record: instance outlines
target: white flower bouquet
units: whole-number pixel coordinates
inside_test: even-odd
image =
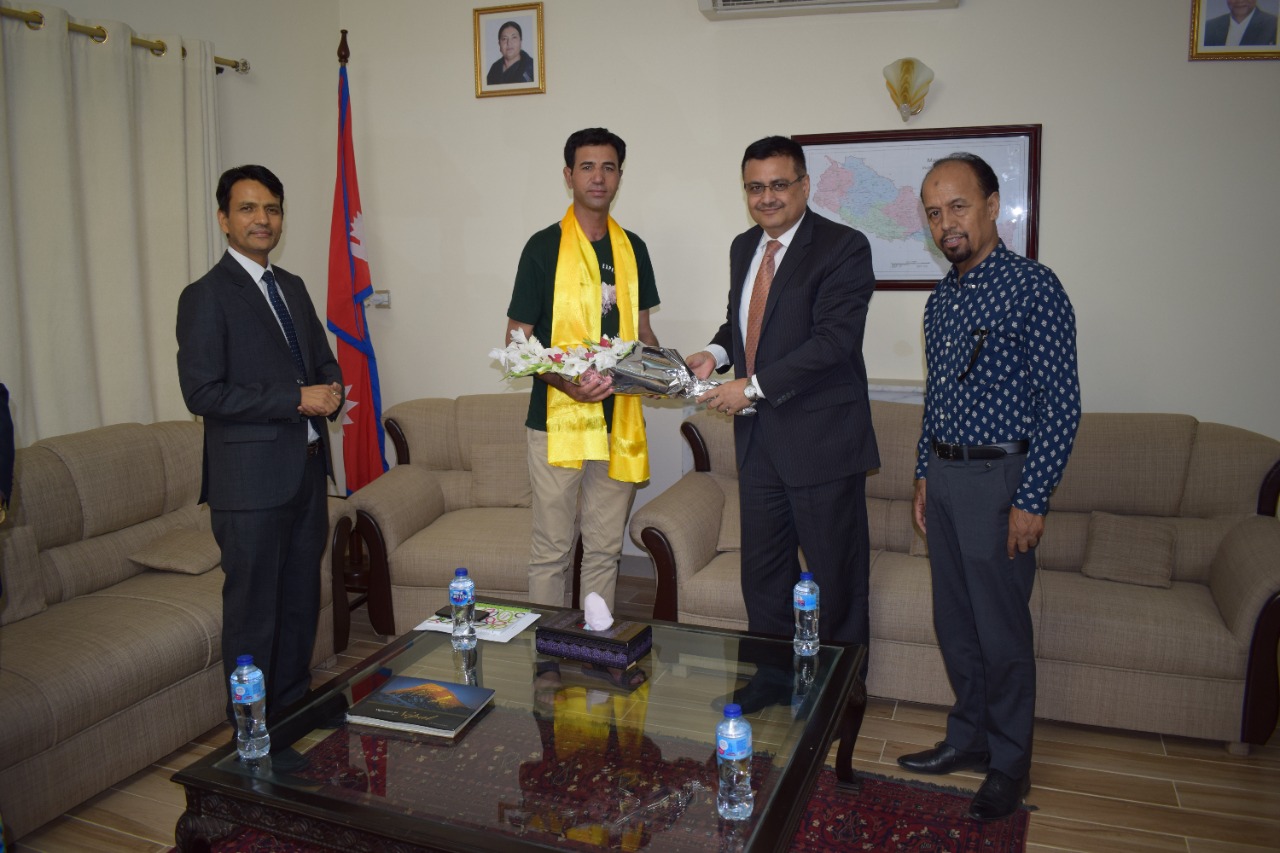
[[[606,337],[597,343],[587,342],[578,347],[543,347],[536,337],[527,338],[521,330],[512,330],[510,343],[504,348],[491,350],[489,356],[501,364],[506,379],[553,372],[575,380],[591,369],[613,378],[613,393],[695,399],[721,383],[711,380],[702,380],[695,377],[677,350]]]
[[[536,337],[526,337],[521,329],[511,331],[511,342],[504,348],[496,348],[490,351],[489,356],[500,363],[504,371],[504,378],[516,378],[551,372],[574,380],[593,369],[603,374],[615,367],[617,363],[635,349],[637,342],[626,342],[616,338],[602,337],[598,343],[585,342],[577,347],[544,347]]]

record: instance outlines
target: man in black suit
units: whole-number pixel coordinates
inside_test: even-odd
[[[224,570],[222,656],[228,678],[238,655],[251,654],[266,676],[268,714],[276,714],[307,693],[320,603],[320,561],[328,528],[326,477],[331,473],[326,418],[335,418],[344,399],[341,373],[302,280],[268,261],[282,233],[284,188],[278,178],[263,166],[236,167],[222,174],[216,191],[219,223],[228,241],[228,250],[210,272],[184,290],[179,301],[177,325],[179,381],[189,410],[204,419],[204,474],[200,501],[209,503]]]
[[[1237,46],[1273,46],[1277,44],[1277,16],[1257,8],[1257,0],[1227,0],[1228,13],[1208,20],[1205,25],[1204,45],[1208,47]],[[1233,23],[1239,36],[1233,39],[1231,32]]]
[[[808,210],[809,181],[802,147],[789,138],[769,136],[748,146],[741,165],[749,212],[758,225],[737,237],[730,248],[731,275],[727,317],[707,350],[689,356],[687,363],[701,379],[732,364],[735,377],[699,399],[713,409],[733,415],[754,404],[757,414],[734,418],[742,524],[742,586],[750,631],[775,635],[793,634],[792,589],[801,572],[796,548],[801,548],[821,592],[820,638],[824,641],[868,643],[869,545],[865,498],[865,473],[880,464],[872,426],[862,344],[869,302],[875,286],[868,240],[859,232]],[[789,701],[789,689],[782,691],[771,701]],[[738,696],[757,706],[761,697]]]

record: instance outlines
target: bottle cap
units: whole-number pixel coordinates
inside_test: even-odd
[[[727,718],[737,718],[742,716],[741,706],[737,704],[727,704],[724,708],[724,716]]]
[[[249,666],[253,665],[253,659],[252,655],[239,655],[236,660],[237,666]]]
[[[468,574],[468,569],[460,567],[455,569],[455,577],[466,577]]]
[[[802,571],[800,575],[801,581],[811,581],[813,578],[813,573],[806,571]]]

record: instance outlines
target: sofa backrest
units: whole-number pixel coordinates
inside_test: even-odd
[[[1280,459],[1280,442],[1252,432],[1219,424],[1200,423],[1188,415],[1117,413],[1085,413],[1062,481],[1052,498],[1045,534],[1036,556],[1042,568],[1076,571],[1083,565],[1091,517],[1097,512],[1164,520],[1174,528],[1173,580],[1203,581],[1223,535],[1255,510],[1259,489],[1270,468]],[[871,548],[923,555],[927,552],[911,521],[916,451],[921,429],[922,405],[872,400],[871,409],[882,468],[869,474],[866,485]],[[720,480],[736,479],[732,419],[704,410],[686,420],[702,435],[711,472]],[[722,483],[726,496],[720,550],[736,550],[738,501],[732,482]]]
[[[192,420],[148,425],[121,424],[45,439],[18,451],[15,459],[14,524],[27,527],[35,543],[46,600],[51,604],[112,585],[143,570],[128,559],[128,555],[174,524],[196,525],[195,505],[200,487],[203,427]],[[183,514],[181,519],[165,519],[175,513]]]
[[[456,398],[422,398],[397,404],[384,412],[384,419],[395,424],[403,434],[409,455],[408,463],[435,471],[444,496],[447,511],[479,506],[529,506],[526,419],[530,394],[469,394]]]

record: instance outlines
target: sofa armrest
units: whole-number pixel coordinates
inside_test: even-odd
[[[1225,536],[1210,567],[1209,588],[1228,628],[1239,642],[1250,648],[1240,740],[1247,743],[1265,743],[1274,730],[1280,710],[1280,683],[1277,679],[1277,643],[1280,639],[1280,560],[1280,521],[1272,517],[1254,516],[1243,521]]]
[[[657,590],[654,612],[655,618],[673,621],[678,617],[678,586],[692,577],[715,557],[725,500],[724,491],[709,475],[701,472],[689,472],[673,485],[634,514],[629,526],[632,541],[649,553],[654,563],[657,580]]]
[[[370,620],[375,631],[386,636],[395,636],[395,629],[389,572],[389,558],[404,542],[443,515],[446,509],[442,487],[435,473],[425,468],[412,465],[402,465],[391,469],[349,497],[356,514],[355,533],[363,546],[367,561],[367,604]]]
[[[406,540],[432,523],[445,512],[445,503],[442,489],[434,473],[427,469],[412,465],[402,465],[391,469],[351,495],[348,500],[356,514],[363,512],[375,522],[388,553],[392,553]]]

